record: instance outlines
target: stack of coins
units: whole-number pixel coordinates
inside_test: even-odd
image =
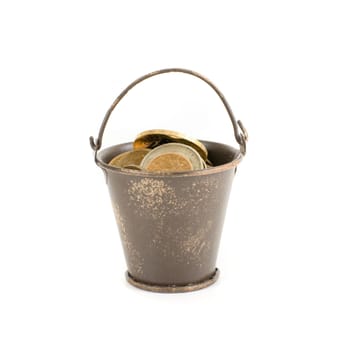
[[[109,165],[116,167],[154,172],[178,172],[204,169],[212,165],[208,158],[208,152],[205,146],[199,141],[186,136],[178,132],[167,130],[160,130],[154,130],[144,131],[137,136],[133,144],[133,150],[119,154],[110,161]]]

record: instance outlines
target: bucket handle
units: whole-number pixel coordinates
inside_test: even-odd
[[[240,151],[244,156],[246,153],[246,142],[248,139],[248,135],[246,130],[240,120],[236,121],[232,111],[227,101],[223,95],[215,85],[205,77],[198,73],[191,70],[179,68],[168,68],[166,69],[158,70],[145,75],[139,78],[126,87],[114,101],[113,103],[106,113],[101,125],[97,139],[95,140],[93,136],[90,136],[90,143],[91,147],[95,152],[95,158],[96,160],[97,151],[102,147],[102,141],[105,129],[110,116],[114,109],[117,105],[122,99],[131,89],[142,81],[157,75],[173,72],[179,72],[191,75],[196,77],[207,83],[217,94],[220,98],[224,105],[228,113],[233,126],[235,138],[237,142],[240,146]]]

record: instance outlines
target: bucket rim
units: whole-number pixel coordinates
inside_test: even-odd
[[[120,168],[111,166],[103,161],[100,157],[101,153],[115,147],[120,146],[124,146],[132,144],[132,142],[129,142],[113,145],[102,149],[96,153],[95,161],[97,165],[104,170],[109,171],[123,175],[129,175],[145,177],[177,177],[200,176],[213,174],[223,172],[237,167],[242,160],[244,156],[241,151],[233,147],[223,143],[215,142],[211,141],[199,140],[205,144],[211,144],[222,145],[231,149],[237,153],[237,157],[233,160],[229,162],[216,166],[199,170],[195,170],[174,172],[151,172],[140,170],[124,168]]]

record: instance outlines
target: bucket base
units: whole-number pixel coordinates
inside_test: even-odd
[[[216,282],[219,276],[219,270],[220,269],[216,268],[214,273],[209,279],[196,283],[184,285],[159,285],[147,284],[136,280],[130,275],[128,271],[126,273],[126,281],[135,287],[148,291],[163,293],[177,293],[190,292],[202,289],[207,287],[211,285]]]

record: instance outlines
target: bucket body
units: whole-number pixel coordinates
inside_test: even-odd
[[[236,120],[226,99],[216,86],[204,76],[191,70],[180,68],[166,68],[145,75],[135,80],[120,93],[107,111],[101,125],[97,139],[90,136],[90,145],[94,152],[95,163],[104,171],[109,189],[112,205],[118,226],[127,264],[127,280],[135,286],[147,290],[159,292],[183,292],[197,290],[208,286],[216,281],[218,277],[216,261],[232,181],[238,165],[246,153],[247,132],[240,120]],[[206,169],[185,172],[157,173],[114,167],[109,165],[110,160],[119,154],[133,149],[132,142],[101,149],[104,132],[110,117],[115,108],[131,89],[140,83],[153,77],[168,73],[181,73],[200,79],[213,89],[222,102],[232,123],[235,139],[239,146],[239,150],[221,143],[202,141],[208,150],[208,157],[214,166]]]
[[[107,148],[99,152],[96,163],[105,171],[108,188],[124,251],[128,270],[127,278],[141,288],[162,291],[162,287],[168,287],[177,292],[176,288],[194,286],[193,290],[205,285],[206,281],[213,281],[216,277],[216,262],[222,229],[233,177],[238,163],[241,158],[238,150],[223,144],[202,141],[209,151],[209,157],[216,167],[197,171],[182,173],[163,174],[142,172],[136,170],[115,168],[108,166],[108,162],[118,154],[132,149],[132,143],[127,143]]]

